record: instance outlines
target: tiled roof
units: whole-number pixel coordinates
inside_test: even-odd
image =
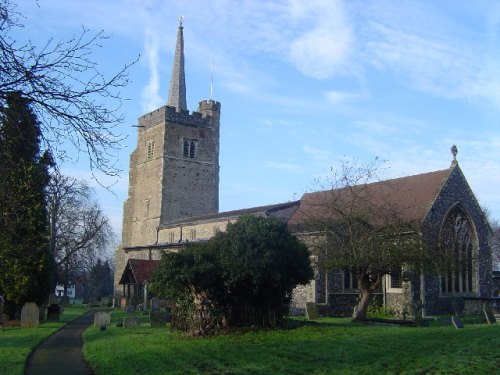
[[[333,218],[331,205],[340,206],[344,210],[351,209],[354,216],[368,206],[372,208],[389,209],[393,212],[397,212],[400,219],[419,222],[423,221],[451,172],[452,168],[439,171],[404,177],[348,188],[336,189],[304,194],[302,197],[300,207],[289,220],[289,225],[303,225],[315,219],[324,219]],[[363,197],[358,199],[352,197]]]
[[[124,284],[126,273],[131,272],[131,273],[136,284],[143,285],[145,280],[150,281],[154,272],[160,261],[158,260],[131,259],[129,258],[127,265],[123,274],[120,281],[120,284]]]

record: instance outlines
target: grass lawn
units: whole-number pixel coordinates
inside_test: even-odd
[[[42,322],[37,329],[22,329],[19,327],[6,327],[4,331],[0,330],[0,375],[20,375],[24,374],[26,361],[33,348],[40,342],[58,329],[66,323],[76,318],[86,312],[88,308],[81,306],[71,306],[65,308],[63,313],[59,322]]]
[[[465,329],[457,330],[450,325],[436,324],[430,327],[402,327],[353,324],[347,319],[321,319],[315,322],[292,320],[290,328],[276,331],[254,331],[218,337],[200,338],[187,338],[171,332],[166,328],[150,328],[145,316],[143,327],[126,329],[115,325],[124,316],[122,312],[112,312],[112,326],[104,332],[92,327],[84,332],[84,352],[87,359],[98,375],[127,374],[380,374],[425,374],[429,373],[452,374],[462,373],[473,374],[491,374],[500,372],[500,325],[466,324]]]

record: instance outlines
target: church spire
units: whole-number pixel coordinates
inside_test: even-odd
[[[179,18],[179,24],[177,36],[177,40],[174,59],[170,83],[168,100],[167,105],[177,108],[177,110],[187,110],[186,97],[185,72],[184,69],[184,49],[182,17],[181,15]]]

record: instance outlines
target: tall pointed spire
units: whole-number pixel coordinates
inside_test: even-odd
[[[177,40],[174,59],[170,83],[168,100],[167,105],[177,108],[177,110],[187,110],[186,97],[185,72],[184,67],[184,51],[183,32],[182,19],[182,15],[179,19],[179,24],[177,36]]]

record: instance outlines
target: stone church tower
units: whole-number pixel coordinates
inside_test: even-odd
[[[158,228],[175,220],[206,214],[217,213],[219,206],[219,133],[220,103],[212,100],[201,101],[197,111],[191,113],[187,110],[184,59],[183,27],[181,18],[179,25],[167,105],[139,117],[137,146],[130,157],[128,197],[124,205],[122,248],[126,249],[132,247],[146,247],[158,243]]]

